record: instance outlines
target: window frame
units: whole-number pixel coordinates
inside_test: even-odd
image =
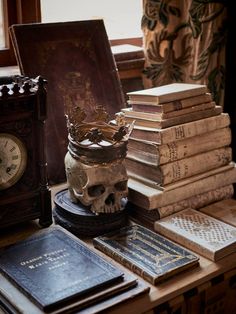
[[[40,0],[28,0],[26,1],[22,0],[3,0],[3,11],[4,31],[6,42],[6,48],[0,49],[0,67],[16,65],[17,63],[15,57],[14,51],[9,37],[8,28],[13,24],[19,24],[28,23],[41,22],[41,7]],[[142,37],[138,37],[134,38],[116,39],[110,40],[110,44],[113,45],[130,44],[138,46],[142,46]]]
[[[10,39],[8,29],[12,24],[19,24],[28,23],[41,22],[40,0],[26,0],[28,1],[20,0],[3,0],[3,25],[6,44],[6,48],[0,49],[0,67],[7,66],[16,65],[16,61],[12,45]]]

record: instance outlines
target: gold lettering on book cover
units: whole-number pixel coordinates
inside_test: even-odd
[[[172,217],[172,224],[178,228],[182,229],[191,234],[207,242],[213,246],[218,247],[228,241],[236,237],[236,229],[232,231],[232,228],[227,228],[227,226],[221,224],[216,221],[204,216],[196,214],[179,213],[177,217]]]

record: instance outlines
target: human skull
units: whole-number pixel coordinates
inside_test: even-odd
[[[72,202],[78,202],[78,199],[83,205],[90,206],[91,211],[98,213],[113,213],[122,210],[122,206],[121,202],[123,198],[127,196],[128,192],[127,182],[128,180],[126,169],[123,158],[106,164],[87,165],[81,162],[77,159],[73,158],[68,151],[65,158],[65,164],[68,187],[70,197]]]

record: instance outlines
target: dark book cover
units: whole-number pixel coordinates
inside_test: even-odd
[[[78,313],[92,314],[97,313],[106,313],[122,303],[130,300],[133,302],[140,298],[147,299],[150,288],[145,282],[139,280],[132,274],[125,273],[123,282],[111,285],[110,287],[104,289],[77,299],[73,303],[63,306],[49,313],[51,314]],[[16,314],[20,314],[24,313],[28,314],[41,314],[46,313],[42,310],[11,283],[7,278],[0,274],[1,289],[0,290],[0,310],[2,306],[6,311],[6,313]],[[11,294],[8,294],[10,290]],[[104,293],[106,296],[104,299]]]
[[[29,238],[5,248],[0,252],[0,271],[34,302],[45,311],[49,311],[63,305],[73,302],[77,298],[82,296],[85,297],[93,291],[96,292],[108,287],[114,283],[123,280],[123,272],[92,251],[89,247],[62,228],[59,227],[51,228],[44,230]]]
[[[140,225],[132,225],[121,229],[117,232],[113,232],[97,237],[93,239],[94,246],[141,276],[145,279],[153,284],[156,284],[186,269],[198,264],[199,258],[187,250],[164,237]]]
[[[22,74],[32,77],[41,75],[48,81],[47,90],[48,116],[45,127],[46,131],[46,149],[48,176],[50,185],[65,181],[64,159],[67,149],[68,139],[64,107],[70,105],[84,109],[87,121],[93,121],[96,107],[102,106],[112,118],[121,108],[125,106],[124,95],[122,91],[121,84],[115,62],[107,35],[103,20],[89,20],[84,21],[49,23],[41,23],[14,25],[9,29],[18,64]]]

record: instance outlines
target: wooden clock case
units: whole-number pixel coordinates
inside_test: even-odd
[[[17,137],[25,144],[27,152],[27,163],[26,168],[21,178],[12,186],[6,189],[0,191],[0,228],[4,228],[14,224],[39,218],[39,224],[46,227],[52,223],[51,199],[51,193],[48,186],[46,166],[44,126],[46,117],[46,91],[45,87],[46,81],[39,77],[35,79],[29,79],[25,77],[2,77],[0,80],[0,133],[8,133]]]

